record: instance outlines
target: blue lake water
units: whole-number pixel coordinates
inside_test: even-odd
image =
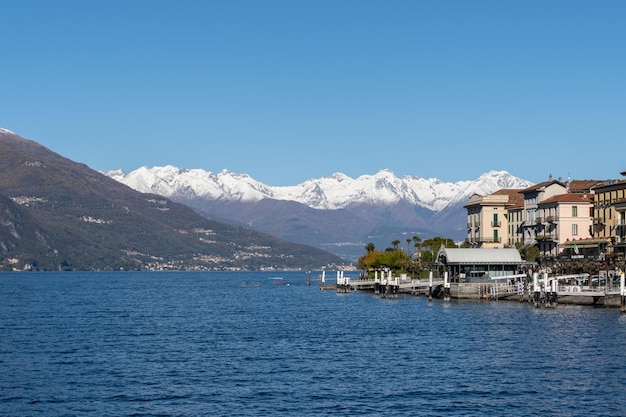
[[[311,416],[315,415],[430,416],[626,416],[626,317],[616,309],[562,306],[556,309],[535,309],[529,304],[513,302],[453,301],[449,303],[406,295],[390,301],[366,292],[339,294],[305,285],[305,272],[273,273],[146,273],[0,273],[0,416]],[[281,276],[289,286],[273,286],[272,276]],[[260,284],[259,288],[242,288],[243,281]]]

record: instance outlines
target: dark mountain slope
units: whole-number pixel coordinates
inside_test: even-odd
[[[315,248],[289,242],[264,234],[207,219],[187,207],[159,196],[139,193],[88,167],[65,158],[34,142],[19,137],[9,132],[0,130],[0,196],[0,268],[71,269],[85,270],[96,269],[170,268],[177,269],[207,268],[212,269],[234,268],[255,269],[272,267],[283,268],[317,268],[330,263],[341,263],[341,258]]]

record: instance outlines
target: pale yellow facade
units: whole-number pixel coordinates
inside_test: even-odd
[[[517,190],[504,190],[500,193],[497,192],[487,196],[482,196],[476,194],[469,198],[465,207],[468,211],[468,223],[467,221],[468,234],[467,241],[471,247],[486,248],[502,248],[511,246],[512,239],[509,236],[509,231],[511,227],[509,223],[509,209],[512,205],[510,195],[505,192],[517,192]],[[517,224],[521,224],[521,220],[517,220]]]
[[[626,251],[626,180],[614,180],[606,182],[601,186],[595,188],[595,192],[593,222],[593,236],[597,239],[605,239],[606,243],[604,247],[600,248],[602,252],[608,255],[625,257]]]

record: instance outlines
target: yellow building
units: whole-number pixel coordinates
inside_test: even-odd
[[[514,245],[516,237],[516,231],[521,223],[521,209],[523,200],[519,189],[503,189],[486,196],[475,194],[468,199],[468,203],[464,206],[468,212],[468,234],[467,241],[471,247],[482,248],[501,248]],[[515,216],[511,216],[510,212],[519,213]],[[508,234],[513,231],[513,236]],[[521,234],[517,237],[521,240]]]
[[[602,184],[594,188],[595,196],[594,202],[593,227],[592,229],[594,238],[605,241],[604,246],[600,248],[605,255],[624,258],[626,251],[626,179],[606,181]],[[620,174],[626,177],[626,170]]]

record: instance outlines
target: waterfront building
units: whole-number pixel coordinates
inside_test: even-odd
[[[566,184],[560,181],[554,180],[550,177],[549,181],[539,183],[535,185],[522,190],[521,191],[524,198],[524,209],[523,213],[524,219],[521,227],[523,235],[524,247],[533,246],[537,244],[536,238],[541,229],[541,219],[539,215],[539,204],[544,201],[556,195],[563,194],[567,191]]]
[[[593,233],[600,231],[598,217],[594,212],[594,194],[599,187],[603,187],[605,183],[598,180],[554,180],[550,177],[549,181],[543,182],[524,189],[502,189],[487,196],[475,194],[470,197],[465,207],[468,213],[467,222],[468,232],[467,243],[474,248],[497,248],[538,246],[542,257],[551,257],[564,256],[576,258],[585,257],[597,257],[606,252],[604,248],[608,239]],[[623,234],[614,241],[619,241],[626,247],[626,193],[622,188],[621,203],[616,204],[616,216],[620,216],[621,226],[616,226],[612,229]],[[626,188],[625,180],[622,187]]]
[[[562,253],[563,245],[571,242],[574,256],[580,256],[579,249],[574,242],[581,239],[585,240],[592,237],[592,229],[593,207],[592,194],[582,193],[566,193],[553,196],[541,202],[537,206],[539,215],[536,229],[537,233],[535,237],[542,257],[555,257]]]
[[[599,249],[607,256],[624,259],[626,252],[626,179],[620,180],[609,180],[594,188],[595,193],[593,221],[593,237],[604,242]],[[620,174],[626,177],[626,170]]]
[[[527,268],[526,264],[521,258],[519,251],[514,248],[503,248],[499,249],[491,248],[449,248],[441,247],[437,254],[437,263],[443,270],[442,272],[447,272],[452,282],[470,283],[485,282],[491,282],[493,278],[509,276],[515,275]]]
[[[512,246],[523,236],[518,233],[522,218],[521,208],[523,199],[519,189],[502,189],[486,196],[475,194],[468,199],[468,203],[464,206],[468,212],[468,219],[467,223],[468,231],[467,241],[471,247],[484,248],[503,248],[507,246]]]

